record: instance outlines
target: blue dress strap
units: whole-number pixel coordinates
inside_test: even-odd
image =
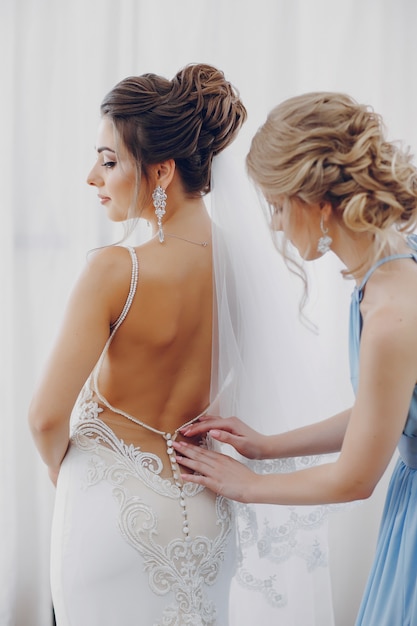
[[[360,339],[362,328],[362,317],[360,311],[360,304],[363,298],[365,285],[375,270],[383,264],[392,260],[404,258],[413,258],[417,263],[417,235],[409,235],[407,238],[407,243],[410,248],[410,253],[397,254],[385,257],[376,262],[366,273],[358,288],[356,285],[352,293],[350,311],[349,348],[349,354],[351,377],[352,384],[355,391],[357,387],[359,374],[359,363],[358,359]]]
[[[407,237],[407,243],[411,250],[409,253],[397,254],[385,257],[376,262],[368,271],[365,275],[360,285],[357,289],[359,292],[363,290],[368,280],[375,270],[383,264],[389,261],[397,259],[406,258],[413,258],[417,263],[417,235],[412,234]],[[360,300],[363,298],[361,296]]]

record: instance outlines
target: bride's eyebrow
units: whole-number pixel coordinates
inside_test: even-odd
[[[96,150],[99,154],[104,151],[108,151],[114,153],[112,154],[116,154],[115,150],[114,150],[110,148],[105,146],[102,146],[96,149]]]

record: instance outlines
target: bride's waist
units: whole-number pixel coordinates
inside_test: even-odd
[[[179,415],[177,419],[163,420],[140,419],[134,416],[128,417],[104,405],[94,393],[90,392],[87,397],[82,397],[78,405],[78,423],[95,421],[103,423],[117,438],[130,445],[151,451],[160,452],[166,449],[166,434],[170,434],[173,438],[181,440],[183,436],[176,430],[184,424],[184,417]],[[96,428],[82,428],[85,434],[95,437]],[[201,439],[193,439],[193,443],[199,444]]]

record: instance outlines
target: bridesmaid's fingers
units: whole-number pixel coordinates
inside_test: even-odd
[[[185,436],[191,437],[204,434],[214,428],[223,429],[228,429],[227,420],[223,418],[211,416],[202,416],[198,421],[190,425],[183,428],[180,432]]]
[[[203,449],[185,442],[174,442],[177,462],[196,473],[192,474],[181,474],[183,480],[189,482],[200,484],[208,488],[215,493],[219,494],[234,500],[245,502],[249,493],[248,488],[249,483],[256,481],[256,475],[245,466],[229,456],[224,454],[209,450]]]
[[[221,454],[216,452],[205,449],[186,442],[179,442],[175,441],[173,444],[174,449],[190,463],[209,466],[213,466],[216,459]],[[192,466],[187,463],[187,468]]]

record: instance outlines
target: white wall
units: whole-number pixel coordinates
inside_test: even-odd
[[[417,55],[417,3],[412,0],[158,0],[1,0],[0,13],[2,145],[0,149],[1,202],[0,273],[3,302],[0,321],[2,332],[1,352],[2,437],[0,449],[1,529],[15,528],[17,537],[10,532],[0,565],[0,589],[6,590],[16,577],[17,604],[11,592],[0,619],[1,625],[46,626],[49,615],[47,583],[49,520],[52,498],[51,490],[27,432],[26,413],[33,386],[57,328],[68,291],[89,250],[110,235],[83,180],[92,161],[99,102],[106,91],[123,76],[150,71],[171,77],[180,67],[195,60],[217,64],[239,88],[250,116],[242,135],[248,140],[272,106],[285,97],[310,90],[338,90],[347,92],[384,114],[391,138],[404,138],[416,151]],[[331,554],[337,626],[351,626],[373,552],[381,505],[386,486],[385,480],[368,503],[336,514],[331,524]],[[319,321],[328,340],[323,360],[322,396],[341,409],[350,397],[346,356],[347,287],[335,273],[317,270],[320,288],[325,295],[318,300]],[[19,558],[12,558],[15,547]]]

